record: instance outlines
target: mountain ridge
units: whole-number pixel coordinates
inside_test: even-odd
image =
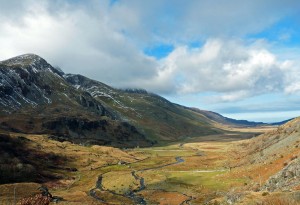
[[[213,122],[226,123],[231,120],[211,111],[204,111],[175,104],[160,96],[140,89],[119,89],[113,88],[101,82],[76,74],[66,74],[62,71],[51,66],[46,60],[35,54],[25,54],[0,62],[0,112],[2,116],[0,120],[0,128],[27,133],[43,133],[55,135],[61,140],[69,140],[80,143],[86,139],[90,143],[108,144],[114,146],[150,146],[159,142],[170,142],[188,137],[204,136],[223,133],[224,131],[214,126]],[[238,121],[245,126],[246,121]],[[218,116],[218,118],[210,116]]]

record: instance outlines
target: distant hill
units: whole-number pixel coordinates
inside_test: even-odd
[[[218,123],[231,126],[240,127],[245,127],[264,126],[270,125],[277,126],[282,125],[293,119],[289,119],[284,121],[272,123],[257,122],[245,120],[238,120],[226,117],[218,113],[210,111],[203,110],[196,108],[183,107],[186,109],[191,110],[195,112],[203,115],[209,119]]]
[[[267,125],[266,123],[260,122],[253,122],[245,120],[238,120],[222,116],[222,115],[215,112],[203,110],[196,108],[187,108],[186,106],[186,109],[189,109],[195,112],[199,113],[216,122],[227,125],[236,126],[248,127],[249,126],[258,126]]]
[[[294,119],[296,118],[292,118],[290,119],[279,122],[272,123],[268,123],[268,124],[278,126],[285,124],[288,122],[293,120]]]

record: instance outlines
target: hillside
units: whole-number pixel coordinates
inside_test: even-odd
[[[144,90],[133,89],[121,90],[112,88],[102,83],[92,80],[80,75],[73,75],[69,74],[65,76],[66,80],[79,90],[85,91],[91,94],[97,101],[118,112],[124,118],[122,119],[133,124],[145,133],[145,135],[158,141],[169,141],[181,139],[188,137],[215,134],[222,132],[212,125],[210,120],[191,111],[185,109],[181,106],[179,106],[155,94],[149,93]]]
[[[232,151],[228,153],[228,158],[227,165],[231,170],[227,177],[233,178],[238,177],[242,177],[248,182],[243,185],[245,186],[236,187],[228,193],[228,196],[222,197],[221,201],[231,200],[238,204],[250,204],[250,202],[254,204],[275,204],[280,202],[282,204],[298,204],[299,200],[298,196],[299,194],[300,177],[299,172],[300,160],[299,162],[300,153],[299,149],[300,143],[299,137],[300,129],[300,118],[296,118],[283,125],[256,137],[246,140],[236,142],[231,144]]]
[[[278,159],[283,159],[287,157],[291,157],[295,154],[298,154],[299,139],[300,125],[300,118],[295,118],[295,119],[275,129],[250,140],[246,142],[242,145],[247,150],[247,156],[246,160],[253,164],[259,163],[264,164],[274,161]]]
[[[300,183],[299,179],[300,175],[298,169],[300,165],[299,159],[300,155],[299,149],[300,143],[299,135],[300,137],[300,118],[297,118],[279,127],[278,129],[260,136],[257,138],[252,140],[252,145],[250,150],[251,154],[248,159],[253,159],[252,163],[257,164],[271,164],[273,174],[267,179],[266,184],[262,188],[270,191],[289,190],[297,190]]]

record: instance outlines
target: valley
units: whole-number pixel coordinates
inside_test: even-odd
[[[0,205],[300,205],[300,31],[299,26],[300,12],[300,0],[275,1],[267,0],[242,1],[236,0],[207,1],[203,0],[182,1],[178,0],[87,0],[0,0]]]
[[[261,192],[253,189],[258,183],[262,183],[269,174],[257,177],[253,170],[258,168],[254,165],[239,165],[240,159],[236,149],[240,144],[246,143],[253,134],[248,132],[241,133],[239,128],[239,132],[233,132],[222,135],[216,135],[205,137],[198,137],[190,138],[185,141],[172,143],[168,145],[158,146],[147,148],[121,149],[96,145],[90,146],[82,146],[68,142],[59,142],[51,139],[46,135],[22,135],[14,133],[9,134],[13,138],[25,138],[28,142],[27,147],[33,152],[41,149],[46,153],[63,157],[64,161],[45,169],[56,177],[45,179],[43,184],[48,187],[51,194],[63,198],[58,204],[167,204],[171,205],[184,204],[216,204],[222,201],[228,201],[233,190],[238,196],[242,191],[247,204],[247,197],[252,200],[254,195],[258,205],[264,198]],[[0,185],[0,204],[10,203],[38,192],[36,188],[40,186],[40,183],[27,183]],[[16,194],[14,199],[14,188]]]
[[[141,89],[117,89],[80,75],[66,74],[59,69],[53,67],[38,55],[26,54],[0,62],[0,204],[39,205],[57,204],[68,205],[94,204],[189,205],[195,204],[216,205],[242,204],[247,205],[274,205],[278,202],[289,205],[299,204],[300,198],[300,158],[299,146],[300,120],[297,118],[273,124],[231,119],[214,112],[191,108],[173,103],[158,95]]]

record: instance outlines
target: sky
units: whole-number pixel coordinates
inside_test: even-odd
[[[41,56],[54,66],[58,66],[66,73],[81,74],[117,88],[142,88],[160,95],[178,104],[217,112],[229,117],[254,121],[273,122],[289,119],[300,115],[300,0],[253,0],[249,1],[233,0],[107,0],[0,0],[0,61],[26,53],[34,53]]]

